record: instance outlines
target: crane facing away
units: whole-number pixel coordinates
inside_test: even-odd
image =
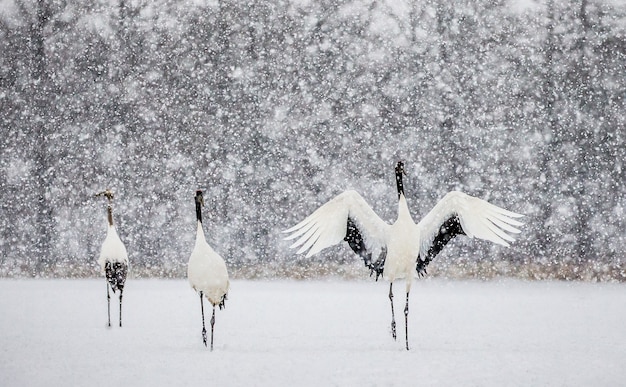
[[[119,326],[122,327],[122,301],[124,285],[127,277],[129,263],[127,250],[118,235],[114,226],[112,210],[113,192],[108,189],[97,194],[96,197],[103,196],[108,199],[107,211],[108,227],[106,237],[102,245],[100,255],[98,261],[107,281],[107,294],[108,326],[111,327],[110,316],[110,288],[114,293],[119,289]]]
[[[197,225],[195,245],[190,257],[188,264],[188,279],[193,289],[199,293],[201,303],[202,323],[202,334],[204,345],[207,346],[207,335],[205,324],[203,298],[206,297],[213,307],[212,317],[210,321],[211,325],[211,334],[210,347],[213,351],[213,341],[215,318],[215,307],[218,306],[221,310],[224,306],[229,288],[229,278],[226,265],[221,256],[213,250],[206,240],[202,225],[202,214],[201,209],[204,203],[202,190],[197,190],[195,198]]]

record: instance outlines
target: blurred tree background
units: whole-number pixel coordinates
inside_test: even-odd
[[[144,0],[3,0],[0,9],[0,276],[96,276],[96,261],[106,230],[105,204],[93,195],[109,187],[116,193],[114,215],[121,238],[127,244],[134,276],[183,276],[195,235],[194,191],[205,188],[207,239],[223,255],[236,278],[321,275],[368,276],[357,257],[345,246],[334,247],[309,260],[296,256],[282,236],[283,231],[344,189],[357,189],[383,218],[392,222],[396,213],[393,167],[398,158],[405,161],[408,173],[406,193],[417,221],[449,190],[457,189],[526,215],[523,233],[510,249],[458,237],[430,266],[435,275],[484,278],[499,275],[535,278],[626,280],[626,184],[626,3],[608,0],[478,1],[278,0],[150,1]]]

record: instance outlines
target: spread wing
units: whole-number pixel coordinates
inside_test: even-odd
[[[344,240],[348,242],[349,246],[363,259],[366,266],[373,272],[377,272],[377,278],[382,273],[386,252],[386,235],[389,225],[380,218],[357,192],[350,190],[340,194],[320,207],[304,220],[293,227],[283,232],[291,234],[285,239],[290,240],[298,238],[290,247],[295,248],[299,247],[298,253],[308,252],[305,256],[309,257],[326,248],[339,243]],[[374,263],[372,260],[372,254],[379,257]]]
[[[416,269],[420,275],[424,274],[428,264],[445,246],[451,240],[458,235],[466,235],[471,238],[475,237],[508,247],[514,239],[510,234],[520,233],[519,227],[524,224],[514,219],[524,216],[501,208],[481,199],[456,191],[448,193],[418,224],[422,243]]]

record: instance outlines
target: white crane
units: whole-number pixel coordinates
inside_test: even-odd
[[[210,321],[211,325],[211,334],[210,347],[213,351],[213,338],[215,319],[215,307],[218,306],[221,310],[224,306],[229,288],[229,278],[225,262],[219,254],[214,251],[206,241],[202,225],[202,220],[201,207],[204,205],[203,192],[197,189],[195,197],[197,224],[196,241],[188,263],[188,278],[192,288],[199,293],[201,303],[202,323],[202,334],[204,345],[207,346],[207,335],[205,324],[203,301],[203,297],[206,297],[213,307],[212,317]]]
[[[107,235],[102,245],[100,255],[98,261],[105,276],[107,281],[107,294],[108,326],[111,327],[110,316],[110,288],[114,293],[119,289],[119,326],[122,327],[122,299],[124,286],[127,275],[129,264],[127,250],[117,234],[113,221],[112,208],[113,192],[108,189],[100,193],[96,194],[97,197],[104,196],[108,199],[107,214],[108,224]]]
[[[475,197],[456,191],[450,192],[417,224],[412,220],[404,193],[402,177],[404,173],[404,164],[400,160],[395,168],[398,196],[398,219],[391,225],[381,219],[358,193],[351,190],[345,191],[323,205],[297,225],[285,231],[290,234],[286,240],[298,238],[291,247],[295,248],[300,247],[297,253],[307,252],[307,257],[344,240],[363,260],[372,273],[376,272],[376,279],[381,275],[390,282],[389,293],[392,316],[391,329],[393,338],[396,339],[396,326],[394,314],[392,286],[395,280],[402,279],[406,280],[405,331],[406,349],[408,350],[408,328],[409,294],[412,281],[416,273],[422,277],[426,272],[426,266],[443,248],[451,239],[460,234],[487,240],[505,246],[514,240],[509,233],[517,234],[521,231],[516,228],[523,224],[513,219],[523,216],[506,210]],[[378,258],[373,261],[373,256]]]

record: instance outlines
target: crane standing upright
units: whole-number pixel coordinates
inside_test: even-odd
[[[206,240],[202,225],[202,213],[201,209],[204,204],[203,192],[197,189],[195,197],[196,214],[197,224],[195,245],[188,262],[188,279],[193,289],[199,293],[201,303],[202,323],[202,334],[204,345],[207,346],[207,334],[205,326],[203,299],[206,297],[213,307],[212,317],[210,321],[211,327],[210,347],[213,351],[213,341],[215,318],[215,309],[217,305],[221,310],[224,306],[229,288],[229,278],[226,265],[221,256],[213,250]]]
[[[128,271],[129,263],[127,250],[118,235],[114,226],[112,210],[113,192],[108,189],[95,195],[98,197],[103,196],[108,199],[107,212],[108,227],[106,237],[102,245],[100,255],[98,261],[107,281],[107,294],[108,326],[111,327],[110,308],[110,288],[114,293],[119,289],[119,326],[122,327],[122,303],[123,291]]]

